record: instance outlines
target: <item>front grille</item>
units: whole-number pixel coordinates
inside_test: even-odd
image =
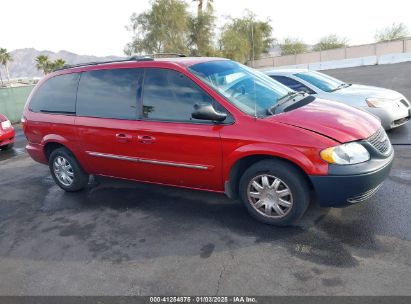
[[[410,118],[409,116],[407,117],[393,121],[391,125],[394,127],[395,126],[399,126],[406,123]]]
[[[374,188],[371,189],[363,193],[351,198],[347,199],[347,203],[348,202],[352,204],[358,203],[366,200],[372,197],[379,189],[382,185],[382,183],[380,184]]]
[[[390,152],[391,148],[391,144],[385,131],[382,127],[379,130],[366,140],[376,149],[376,150],[383,154],[387,154]]]

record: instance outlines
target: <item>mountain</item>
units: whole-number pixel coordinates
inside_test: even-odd
[[[112,60],[121,59],[121,57],[113,56],[102,57],[87,55],[80,55],[63,50],[58,52],[57,53],[45,50],[46,51],[39,51],[33,48],[27,48],[23,49],[18,49],[10,52],[14,60],[9,64],[10,78],[31,77],[39,77],[44,76],[42,72],[37,70],[36,65],[35,58],[40,55],[46,55],[52,60],[60,58],[64,60],[68,64],[74,64],[86,62],[99,61],[107,61]]]

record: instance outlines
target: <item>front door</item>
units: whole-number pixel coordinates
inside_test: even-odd
[[[162,183],[195,188],[199,188],[219,191],[223,191],[222,170],[222,146],[220,136],[220,131],[224,124],[217,125],[209,121],[191,119],[191,114],[194,109],[194,105],[200,103],[213,103],[213,99],[185,75],[177,71],[167,69],[147,68],[145,72],[142,103],[142,127],[138,132],[138,139],[139,143],[138,156],[144,164],[143,175],[145,180]]]

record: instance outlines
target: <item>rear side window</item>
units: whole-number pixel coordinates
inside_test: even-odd
[[[30,102],[30,109],[34,112],[41,112],[61,114],[75,114],[75,107],[76,93],[79,77],[79,73],[73,73],[53,77],[48,80],[39,87],[34,94]]]
[[[143,99],[143,117],[147,119],[170,121],[183,121],[204,122],[201,120],[192,119],[191,115],[194,109],[194,104],[207,103],[213,103],[212,98],[207,94],[190,79],[181,73],[176,71],[164,69],[152,68],[147,69],[144,82]]]
[[[128,119],[132,120],[137,118],[137,101],[141,95],[141,86],[144,73],[142,69],[117,69],[115,70],[100,70],[85,72],[82,73],[78,89],[76,111],[78,116],[87,116],[103,118]]]

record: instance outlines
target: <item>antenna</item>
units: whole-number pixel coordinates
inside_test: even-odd
[[[254,98],[254,118],[257,119],[257,104],[256,106],[257,101],[256,98],[257,100],[256,91],[255,80],[253,80],[253,84]]]
[[[253,21],[253,16],[251,19],[251,32],[252,56],[252,66],[254,69],[254,62],[255,58],[254,51],[254,38],[253,27],[254,22]],[[256,97],[256,93],[255,80],[253,80],[253,84],[254,98],[254,118],[257,119],[257,107],[256,103],[257,103]]]
[[[252,18],[251,21],[251,31],[252,47],[252,67],[254,68],[255,55],[254,46],[254,35],[253,31],[254,23]]]

